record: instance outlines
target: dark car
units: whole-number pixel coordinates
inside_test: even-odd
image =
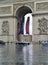
[[[16,44],[23,45],[27,44],[26,45],[28,44],[29,46],[30,42],[21,41],[17,41],[19,42],[16,42]]]
[[[5,42],[1,40],[0,41],[0,45],[5,45]]]

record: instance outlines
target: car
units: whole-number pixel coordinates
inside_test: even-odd
[[[43,40],[39,41],[39,44],[46,45],[48,45],[48,40]]]
[[[16,44],[23,45],[27,44],[26,45],[28,44],[29,46],[30,42],[21,41],[17,41],[19,42],[16,42]]]

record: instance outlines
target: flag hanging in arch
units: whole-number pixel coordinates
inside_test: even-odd
[[[25,15],[21,23],[20,32],[20,34],[27,35],[32,35],[32,15],[33,14],[29,13]]]

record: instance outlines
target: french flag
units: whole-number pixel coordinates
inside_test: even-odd
[[[27,14],[23,17],[25,18],[24,23],[24,35],[32,35],[32,14],[30,13]]]
[[[29,13],[25,15],[21,23],[20,32],[20,34],[27,35],[32,35],[32,15],[33,14]]]
[[[25,31],[26,29],[26,34],[29,34],[29,21],[30,17],[28,17],[26,23],[26,28]]]

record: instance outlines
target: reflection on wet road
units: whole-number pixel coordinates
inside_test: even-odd
[[[44,46],[37,44],[31,45],[33,44],[27,45],[20,45],[10,44],[6,46],[4,46],[0,45],[0,65],[48,65],[48,46]]]

